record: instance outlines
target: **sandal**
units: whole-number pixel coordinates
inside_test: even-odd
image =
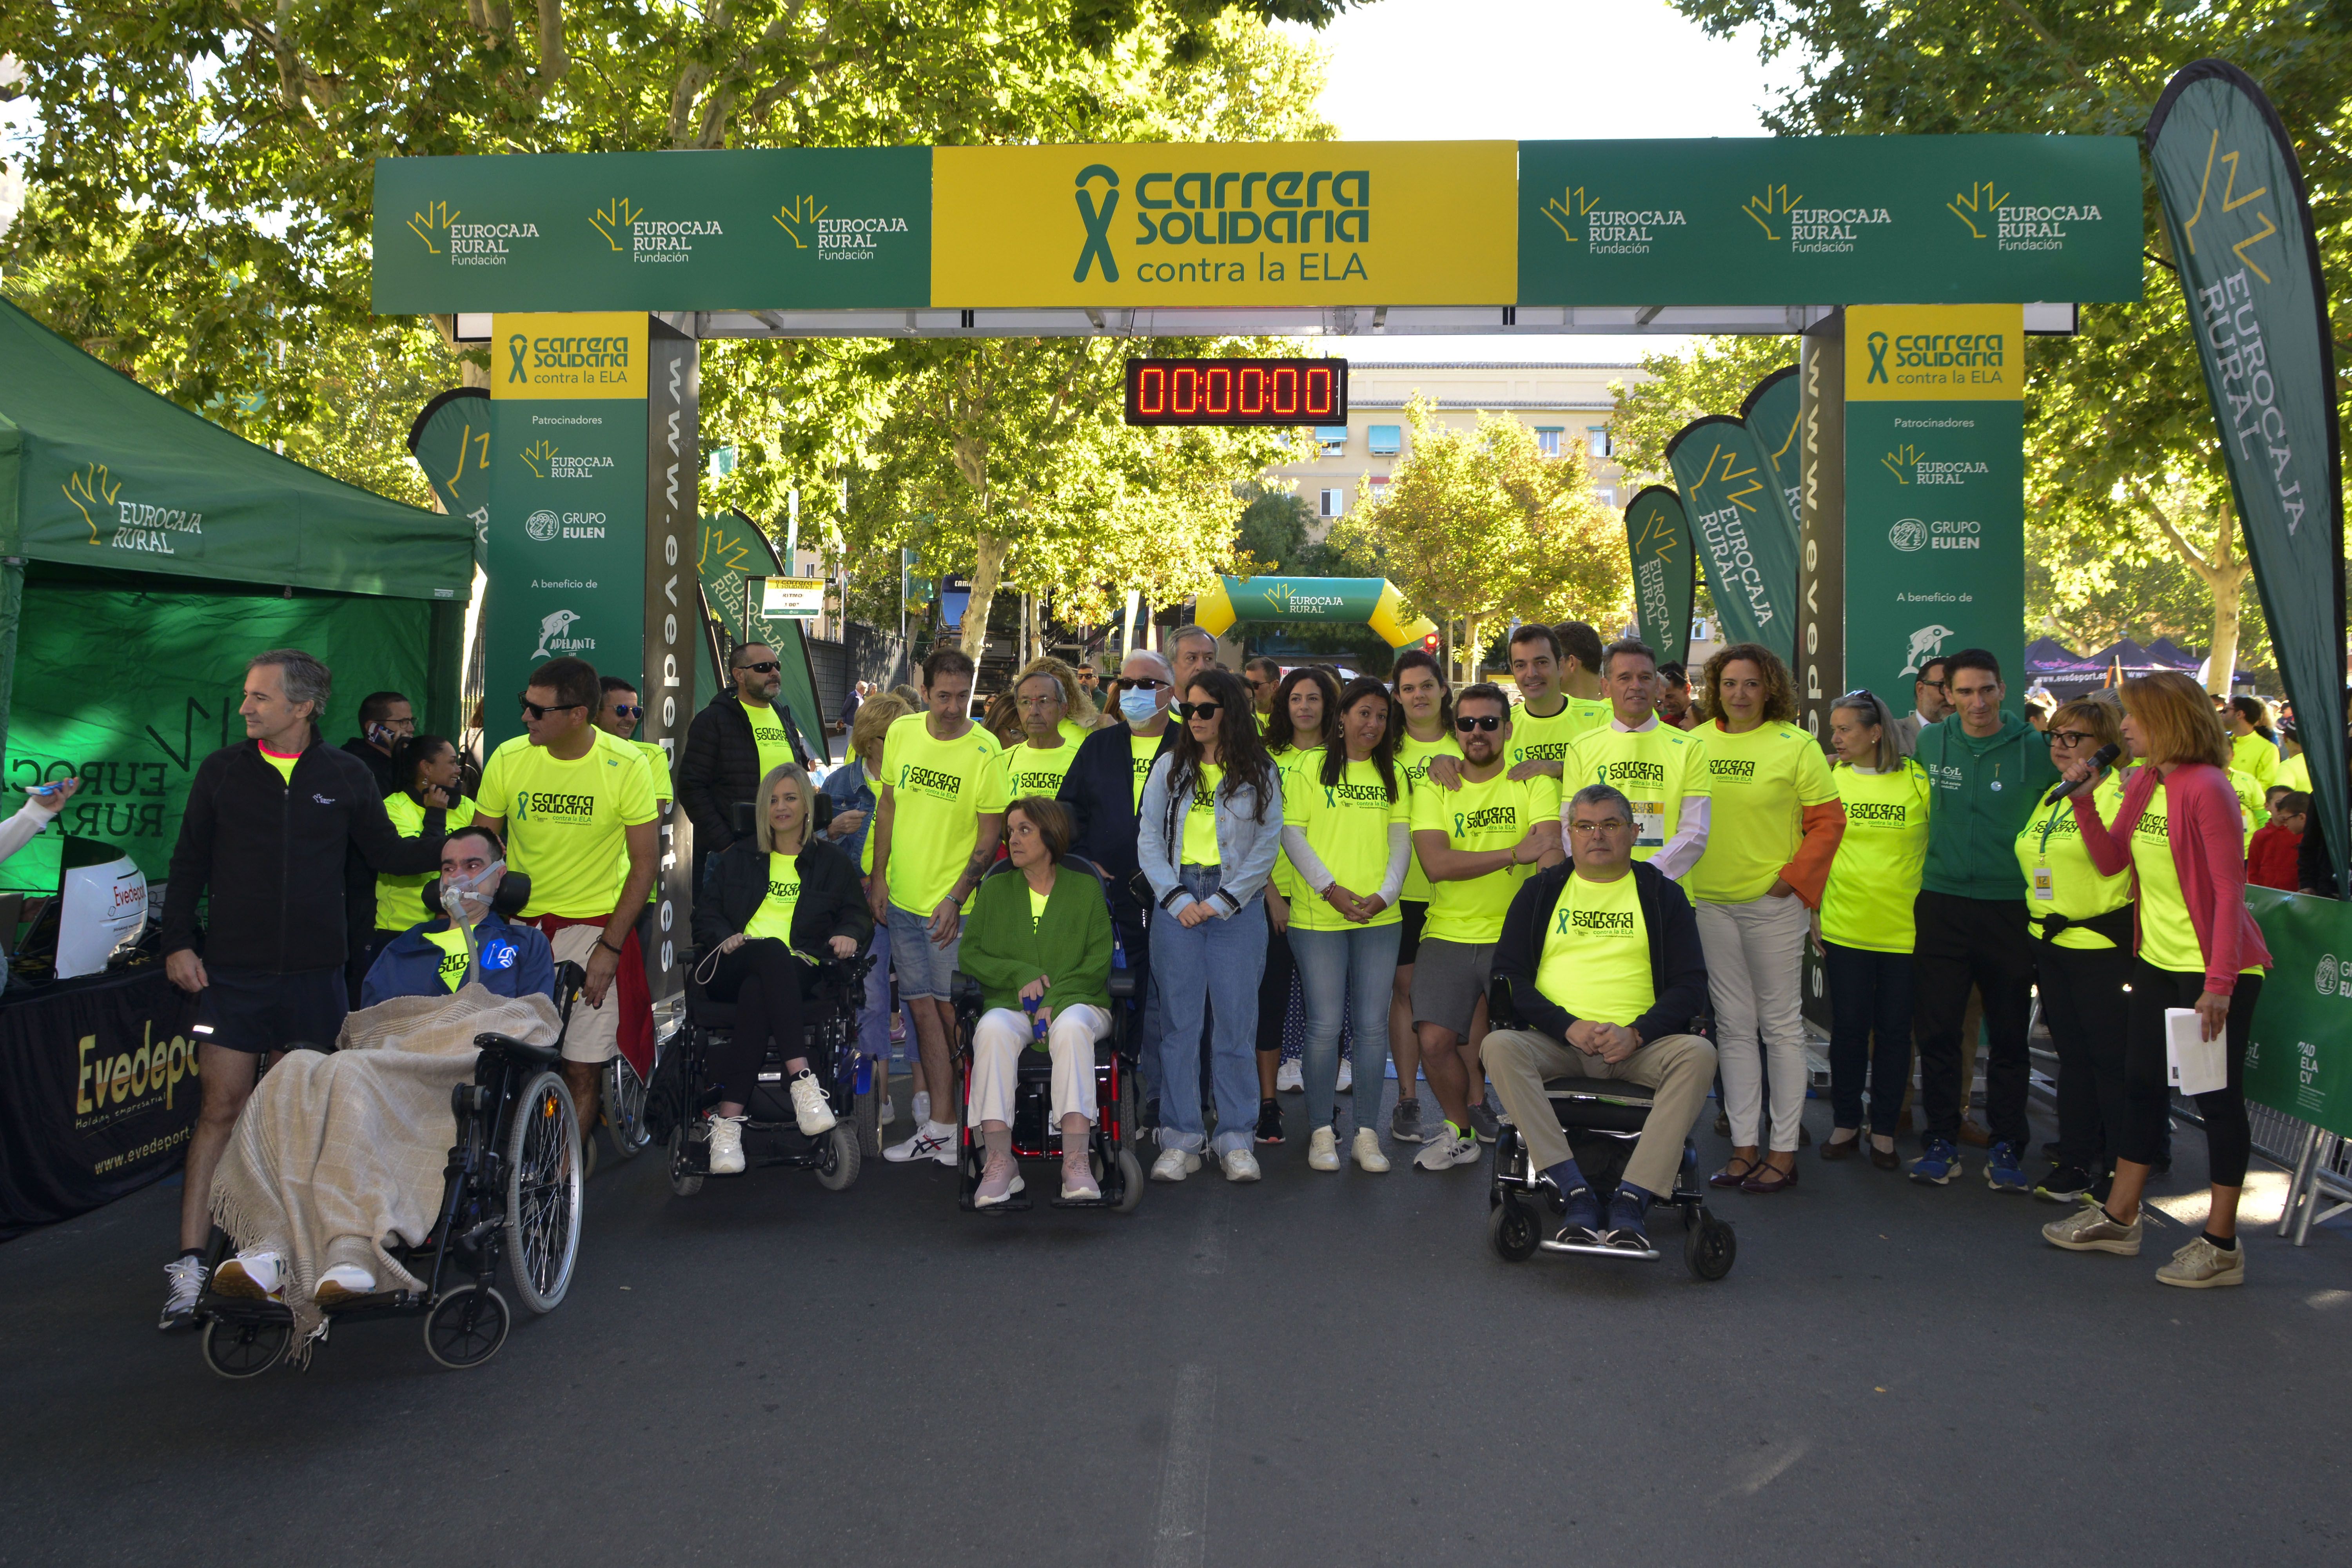
[[[1759,1163],[1749,1175],[1739,1184],[1741,1190],[1749,1194],[1776,1194],[1798,1184],[1798,1173],[1793,1163],[1785,1173],[1767,1163]]]
[[[1756,1172],[1763,1168],[1759,1163],[1734,1154],[1724,1168],[1708,1178],[1709,1184],[1717,1188],[1727,1189],[1744,1186]],[[1736,1165],[1743,1168],[1736,1171],[1732,1168]]]

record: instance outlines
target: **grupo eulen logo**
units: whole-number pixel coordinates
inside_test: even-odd
[[[2337,959],[2331,953],[2323,953],[2317,963],[2315,974],[2315,988],[2320,995],[2335,995],[2339,992],[2340,972]]]
[[[1889,530],[1888,540],[1891,546],[1904,552],[1916,552],[1926,548],[1929,541],[1929,530],[1925,521],[1916,518],[1904,518],[1896,521]]]
[[[527,520],[525,527],[528,536],[536,542],[546,542],[554,539],[560,531],[561,524],[557,514],[551,510],[541,510],[532,512]]]

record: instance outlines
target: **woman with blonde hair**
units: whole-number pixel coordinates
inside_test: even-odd
[[[2140,1200],[2168,1117],[2168,1012],[2193,1008],[2201,1039],[2223,1041],[2223,1087],[2195,1096],[2208,1142],[2210,1209],[2204,1229],[2156,1274],[2159,1283],[2193,1289],[2239,1285],[2246,1273],[2234,1226],[2251,1149],[2242,1076],[2251,1023],[2271,955],[2245,901],[2242,812],[2229,777],[2230,741],[2202,689],[2185,675],[2163,670],[2124,682],[2122,736],[2141,759],[2108,823],[2092,790],[2074,794],[2070,802],[2087,852],[2102,873],[2131,872],[2137,891],[2137,940],[2126,1032],[2124,1121],[2108,1132],[2118,1157],[2109,1197],[2043,1227],[2044,1237],[2063,1249],[2137,1256],[2141,1239]],[[2069,783],[2084,784],[2094,775],[2087,757],[2074,757],[2063,769]]]

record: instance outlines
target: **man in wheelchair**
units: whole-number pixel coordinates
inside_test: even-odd
[[[1494,957],[1494,978],[1507,982],[1519,1026],[1488,1035],[1483,1058],[1499,1097],[1528,1147],[1530,1166],[1550,1181],[1566,1202],[1560,1243],[1647,1252],[1646,1214],[1653,1198],[1672,1192],[1685,1142],[1703,1106],[1716,1067],[1715,1048],[1689,1029],[1708,1005],[1707,980],[1695,913],[1686,897],[1670,879],[1632,858],[1636,825],[1628,798],[1608,784],[1593,784],[1576,792],[1563,814],[1570,861],[1530,877],[1513,899]],[[1652,1089],[1652,1107],[1604,1217],[1546,1094],[1546,1080],[1566,1077],[1622,1080]]]
[[[511,921],[528,901],[530,880],[520,873],[508,873],[499,836],[485,827],[471,826],[456,828],[443,844],[440,879],[425,887],[424,907],[434,913],[385,946],[362,981],[362,1005],[369,1007],[394,997],[447,995],[462,988],[470,973],[495,995],[555,994],[555,974],[550,942],[536,927]]]

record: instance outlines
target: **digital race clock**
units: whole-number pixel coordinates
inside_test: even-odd
[[[1347,416],[1347,362],[1343,359],[1145,359],[1128,360],[1126,378],[1126,423],[1137,426],[1265,426],[1345,424]]]

